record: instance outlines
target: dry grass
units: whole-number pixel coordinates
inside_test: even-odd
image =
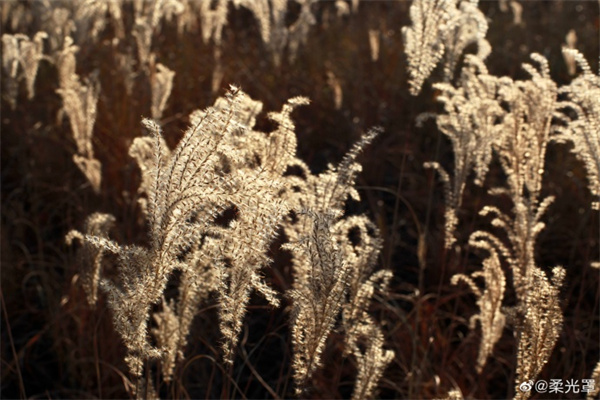
[[[598,2],[476,2],[448,0],[402,2],[304,1],[37,1],[2,1],[2,243],[2,398],[367,398],[471,398],[544,397],[518,391],[520,382],[532,379],[598,379],[600,278],[596,266],[600,263],[599,152]],[[583,394],[559,393],[556,398],[580,398]]]

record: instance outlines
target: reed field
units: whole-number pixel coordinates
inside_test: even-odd
[[[600,1],[356,0],[6,0],[1,2],[2,60],[1,85],[1,398],[96,399],[358,399],[573,399],[598,398],[600,386]]]

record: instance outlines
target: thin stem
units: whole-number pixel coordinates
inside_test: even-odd
[[[2,289],[0,287],[0,300],[2,304],[2,309],[4,313],[6,325],[12,352],[13,353],[13,357],[15,361],[15,366],[19,380],[19,388],[22,400],[27,398],[27,397],[22,376],[21,372],[18,358],[12,335],[12,332],[5,303]]]

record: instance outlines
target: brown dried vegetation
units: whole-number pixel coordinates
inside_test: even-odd
[[[119,398],[455,398],[540,397],[540,392],[522,390],[524,385],[542,379],[579,380],[582,395],[592,397],[599,392],[599,273],[599,268],[600,140],[600,75],[596,74],[598,24],[596,3],[442,0],[383,2],[292,0],[56,0],[3,1],[2,5],[2,389],[4,397]],[[435,190],[436,175],[444,190]]]

